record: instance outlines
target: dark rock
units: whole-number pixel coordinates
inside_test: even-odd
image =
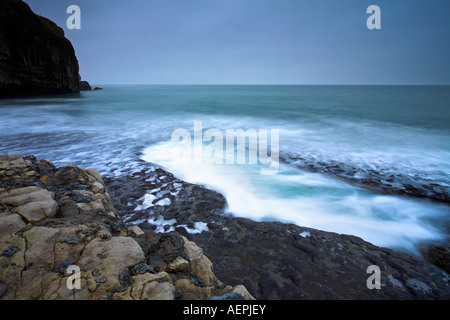
[[[74,183],[69,186],[69,189],[74,190],[80,190],[91,191],[92,193],[92,189],[90,185],[86,185],[78,183]]]
[[[360,167],[356,168],[344,163],[340,163],[333,161],[329,163],[324,162],[313,159],[309,160],[297,155],[281,156],[281,161],[307,171],[324,173],[349,182],[357,184],[372,190],[386,193],[421,198],[425,198],[439,202],[450,203],[450,192],[445,181],[441,184],[434,183],[437,182],[426,177],[427,176],[419,173],[412,177],[408,175],[394,174],[390,173],[388,168],[380,168],[376,170]]]
[[[61,263],[58,268],[59,272],[63,274],[66,274],[66,270],[71,266],[75,264],[74,263],[73,261],[68,261],[70,262]]]
[[[132,273],[131,272],[127,267],[122,273],[120,276],[120,282],[122,286],[127,286],[133,284],[133,280],[131,278]]]
[[[214,266],[214,272],[220,279],[232,285],[243,284],[256,299],[294,300],[301,299],[450,299],[446,274],[435,266],[425,261],[407,254],[375,246],[358,237],[333,233],[277,222],[258,222],[225,214],[226,200],[221,194],[197,185],[193,185],[179,180],[161,168],[132,174],[113,179],[109,178],[104,179],[113,202],[117,207],[121,206],[117,213],[127,219],[127,222],[162,216],[166,220],[175,219],[176,223],[172,225],[176,232],[154,234],[150,232],[135,238],[141,246],[149,259],[148,264],[152,266],[160,262],[162,270],[179,255],[176,233],[181,234],[201,247]],[[151,208],[154,215],[145,210],[134,210],[140,203],[140,198],[150,190],[159,189],[158,194],[167,191],[177,194],[171,198],[171,205]],[[366,272],[367,267],[376,264],[381,268],[383,290],[369,290],[365,284],[369,276]],[[207,223],[208,229],[199,233],[189,233],[196,222]],[[148,231],[151,226],[144,223],[139,225],[143,231]],[[432,292],[420,290],[422,283],[431,288]],[[304,237],[300,234],[307,230],[311,236]],[[199,281],[193,274],[191,282]]]
[[[62,237],[59,241],[63,243],[73,244],[77,244],[81,242],[82,241],[78,234],[78,232],[74,232],[66,236]]]
[[[103,90],[103,88],[97,87],[96,87],[92,90],[94,91]]]
[[[15,246],[11,246],[11,247],[3,251],[0,255],[0,256],[4,256],[9,258],[11,257],[20,250],[19,248]]]
[[[6,291],[7,289],[7,285],[5,283],[1,282],[0,283],[0,299]]]
[[[92,88],[88,82],[86,81],[80,81],[79,85],[80,87],[80,91],[91,91],[92,89]]]
[[[450,245],[444,246],[435,245],[431,245],[422,250],[424,256],[426,260],[440,268],[446,272],[450,274]]]
[[[211,300],[245,300],[245,299],[241,294],[237,293],[229,293],[222,296],[214,296],[209,299]]]
[[[143,263],[144,264],[140,264],[133,267],[131,271],[131,275],[134,276],[139,274],[152,273],[153,273],[153,269],[149,266],[148,265]]]
[[[69,40],[65,38],[63,30],[51,21],[33,13],[27,4],[18,0],[1,0],[0,6],[0,97],[49,94],[79,93],[79,65],[72,45]]]

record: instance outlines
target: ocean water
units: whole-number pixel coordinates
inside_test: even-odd
[[[74,95],[0,100],[0,153],[21,153],[51,160],[59,166],[71,163],[84,167],[96,167],[102,174],[116,176],[142,169],[141,160],[159,165],[186,181],[201,184],[225,194],[228,204],[227,212],[260,221],[282,221],[333,232],[356,235],[374,244],[414,253],[418,244],[425,241],[438,242],[447,239],[450,208],[446,203],[370,190],[350,180],[336,177],[322,169],[332,166],[357,181],[374,175],[384,184],[396,187],[409,185],[426,190],[430,188],[448,196],[450,191],[450,86],[103,86],[105,90]],[[226,135],[226,129],[268,131],[269,151],[275,151],[276,143],[270,141],[272,130],[279,132],[279,161],[274,157],[271,163],[276,166],[276,174],[263,175],[261,169],[268,166],[260,163],[250,164],[250,153],[262,146],[247,141],[246,150],[237,150],[235,164],[220,163],[226,152],[202,153],[202,161],[192,161],[195,150],[195,123],[202,125],[202,134],[211,129]],[[193,154],[176,154],[172,151],[179,143],[171,138],[177,128],[191,133]],[[211,144],[208,140],[199,143],[205,152]],[[243,158],[245,164],[236,164],[238,157]],[[225,143],[224,150],[235,147]]]

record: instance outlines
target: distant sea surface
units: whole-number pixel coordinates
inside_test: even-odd
[[[448,195],[450,191],[450,86],[225,86],[102,86],[104,91],[84,92],[79,95],[0,100],[0,153],[21,153],[51,160],[59,167],[71,163],[84,167],[95,167],[104,175],[117,176],[142,169],[142,160],[159,165],[186,181],[201,184],[220,192],[227,198],[229,213],[261,221],[282,221],[333,232],[356,235],[374,244],[415,253],[418,244],[425,241],[438,242],[448,237],[450,210],[448,203],[375,191],[323,172],[321,168],[332,166],[358,180],[375,173],[381,183],[400,188],[405,185],[428,189],[435,188]],[[204,131],[213,128],[225,133],[225,129],[277,129],[280,133],[279,147],[281,161],[277,175],[261,175],[257,165],[188,164],[171,158],[172,132],[180,127],[194,133],[194,121],[201,121]]]

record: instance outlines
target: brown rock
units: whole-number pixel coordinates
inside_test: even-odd
[[[0,213],[0,238],[4,237],[3,236],[11,234],[16,232],[26,227],[26,224],[19,214],[10,213],[12,214],[4,213]]]

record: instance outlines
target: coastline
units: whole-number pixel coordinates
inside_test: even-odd
[[[226,200],[221,194],[198,185],[187,183],[161,168],[154,169],[148,163],[149,169],[117,178],[104,178],[118,215],[124,218],[127,223],[136,224],[144,230],[157,230],[161,232],[176,232],[199,245],[214,264],[214,269],[218,276],[232,284],[242,283],[256,299],[271,300],[326,299],[446,299],[450,293],[448,286],[448,275],[425,260],[410,255],[406,253],[376,246],[356,236],[323,231],[280,222],[259,222],[225,214]],[[382,290],[369,290],[365,284],[369,275],[365,272],[370,265],[379,265],[382,272]],[[439,274],[443,276],[443,291],[431,298],[428,282],[440,277]],[[145,203],[147,194],[156,196],[146,206],[138,205]],[[165,206],[155,205],[162,198],[170,199]]]
[[[151,298],[151,291],[144,294],[142,290],[158,279],[166,295],[157,295],[155,299],[183,299],[238,298],[272,300],[327,299],[449,299],[448,274],[430,263],[404,253],[374,246],[358,237],[327,232],[279,222],[260,222],[224,215],[225,198],[217,192],[180,180],[159,167],[116,178],[101,177],[95,169],[82,169],[72,165],[57,169],[50,161],[16,155],[2,155],[0,200],[3,208],[2,219],[8,218],[11,223],[3,225],[0,264],[1,299],[25,298],[42,299],[131,299],[138,297],[130,293],[140,288],[139,298]],[[73,292],[62,294],[62,285],[68,277],[63,273],[69,261],[82,263],[83,294]],[[133,205],[155,186],[171,201],[165,205],[154,205],[142,210],[134,210]],[[29,188],[26,198],[34,198],[40,206],[50,206],[51,209],[22,211],[24,205],[10,200],[11,192]],[[378,265],[381,270],[381,290],[367,289],[367,267],[371,265]],[[110,261],[95,260],[106,246]],[[22,281],[24,270],[38,283]],[[132,261],[130,266],[123,266],[123,260]],[[17,287],[11,294],[11,280]],[[115,241],[121,242],[119,246],[111,245]],[[193,248],[189,254],[186,244]],[[33,290],[41,286],[48,289]],[[153,215],[148,214],[153,206]],[[85,256],[91,249],[92,255]]]
[[[83,169],[73,165],[57,168],[50,161],[18,155],[0,155],[0,300],[182,300],[225,299],[254,300],[243,285],[231,286],[221,282],[213,272],[211,262],[197,245],[178,234],[157,234],[153,232],[144,232],[136,226],[128,226],[117,216],[102,178],[96,169]]]

